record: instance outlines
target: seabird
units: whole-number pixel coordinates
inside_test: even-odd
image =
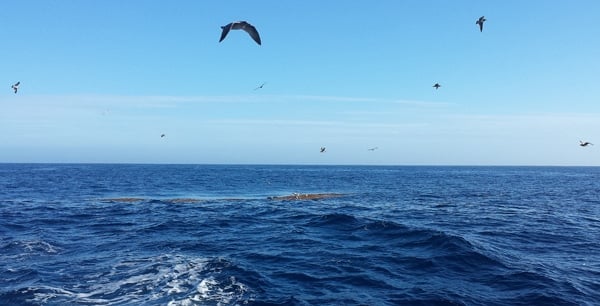
[[[20,85],[20,81],[19,81],[10,87],[13,89],[15,94],[17,93],[19,85]]]
[[[326,148],[325,147],[321,147],[320,149],[320,153],[324,153],[326,150]]]
[[[258,32],[255,27],[245,21],[236,21],[238,22],[233,22],[221,27],[222,29],[222,33],[219,42],[223,41],[231,29],[232,30],[238,30],[240,29],[246,31],[252,38],[257,44],[261,45],[261,40]]]
[[[481,33],[483,29],[483,25],[486,20],[484,17],[485,16],[481,16],[476,22],[477,25],[479,25],[480,31]]]
[[[436,83],[431,87],[434,87],[436,90],[442,86],[438,83]]]
[[[593,145],[592,143],[585,141],[587,142],[580,141],[580,146],[585,147],[589,145]]]
[[[262,89],[263,87],[266,83],[262,83],[262,84],[254,89],[255,90]]]

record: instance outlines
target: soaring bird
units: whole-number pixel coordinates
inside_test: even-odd
[[[238,22],[233,22],[221,27],[222,29],[222,33],[219,42],[223,41],[231,29],[232,30],[238,30],[240,29],[246,31],[252,38],[257,44],[261,45],[261,40],[258,32],[255,27],[245,21],[236,21]]]
[[[593,143],[588,142],[580,141],[580,146],[585,147],[589,145],[593,145]]]
[[[320,149],[320,153],[324,153],[326,150],[326,148],[325,147],[321,147]]]
[[[262,89],[263,87],[266,83],[262,83],[262,84],[254,89],[255,90]]]
[[[370,151],[374,151],[378,149],[378,147],[375,147],[367,149]]]
[[[484,23],[486,20],[484,16],[481,16],[476,22],[477,25],[479,25],[480,31],[481,32],[482,32]]]
[[[434,87],[436,90],[442,86],[438,83],[436,83],[431,87]]]
[[[19,81],[10,87],[13,89],[15,94],[17,93],[19,85],[20,85],[20,81]]]
[[[163,138],[167,135],[164,134],[161,134],[160,137]]]

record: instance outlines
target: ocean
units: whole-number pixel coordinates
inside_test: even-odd
[[[598,305],[600,301],[600,167],[339,166],[71,164],[0,164],[0,305]]]

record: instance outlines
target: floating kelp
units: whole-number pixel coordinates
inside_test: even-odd
[[[101,202],[114,203],[136,203],[140,202],[159,203],[184,204],[197,203],[211,201],[243,201],[249,199],[241,198],[223,198],[219,199],[209,198],[205,199],[195,198],[182,198],[160,199],[129,197],[118,197],[114,198],[110,198],[100,199]],[[269,200],[290,201],[297,200],[316,200],[332,198],[342,197],[346,194],[332,193],[310,193],[304,194],[298,193],[294,193],[290,195],[280,196],[271,196],[266,198]]]
[[[146,199],[141,198],[127,197],[122,197],[120,198],[110,198],[102,199],[99,201],[104,202],[114,202],[131,203],[144,201]]]
[[[269,200],[291,201],[296,200],[317,200],[324,199],[341,197],[345,196],[344,194],[334,193],[312,193],[306,194],[296,193],[291,194],[293,195],[281,196],[276,196],[268,197]]]
[[[200,202],[205,201],[205,200],[194,198],[177,198],[173,199],[164,199],[160,201],[171,203],[196,203]]]
[[[111,198],[101,199],[100,202],[125,203],[135,203],[145,201],[152,202],[175,203],[196,203],[201,202],[206,200],[194,198],[184,198],[162,199],[151,199],[131,197],[119,197],[117,198]]]

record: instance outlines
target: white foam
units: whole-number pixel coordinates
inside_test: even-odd
[[[50,303],[52,299],[61,298],[65,298],[69,300],[77,301],[82,302],[88,304],[108,304],[108,301],[104,299],[98,299],[88,298],[95,293],[79,293],[61,288],[46,286],[39,288],[32,288],[29,290],[40,290],[44,292],[34,292],[32,302],[43,304]]]
[[[239,300],[248,292],[248,288],[244,284],[237,282],[236,278],[232,276],[230,277],[228,282],[222,283],[218,282],[215,278],[211,276],[204,279],[197,285],[195,294],[179,301],[173,300],[167,304],[170,306],[181,306],[194,305],[198,303],[214,302],[217,305],[229,305]]]
[[[217,281],[222,269],[206,269],[209,259],[189,257],[178,255],[163,255],[156,257],[123,261],[116,264],[108,271],[104,273],[95,273],[83,276],[79,284],[71,287],[63,286],[66,288],[45,287],[31,288],[34,292],[33,302],[37,303],[92,304],[112,305],[117,304],[132,304],[163,303],[170,298],[168,305],[195,305],[202,302],[210,302],[217,305],[223,305],[242,300],[248,290],[244,284],[238,282],[234,276],[225,280]]]
[[[209,293],[213,290],[212,288],[219,284],[212,277],[210,278],[204,279],[198,284],[197,289],[199,296],[205,299],[209,297]]]
[[[32,253],[38,253],[54,254],[58,253],[58,247],[53,246],[49,243],[42,240],[31,240],[27,241],[22,241],[21,243],[25,251]]]

